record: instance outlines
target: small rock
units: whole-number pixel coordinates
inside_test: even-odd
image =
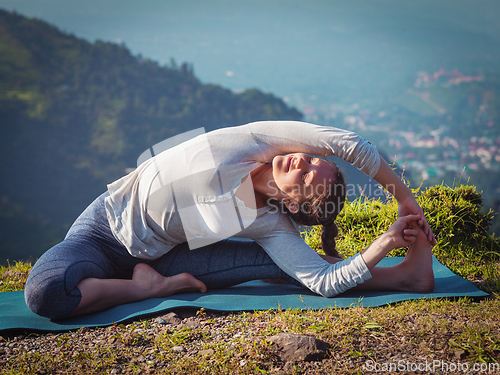
[[[458,359],[462,359],[466,358],[466,357],[468,353],[464,350],[456,350],[454,353],[455,358]]]
[[[270,347],[283,361],[288,362],[310,361],[321,360],[326,356],[329,345],[325,342],[311,336],[291,334],[292,333],[280,333],[265,339],[273,343]]]
[[[119,373],[119,370],[115,369],[113,369],[110,371],[111,372],[109,373],[114,375]]]
[[[239,362],[239,366],[242,367],[246,365],[247,361],[243,359],[244,360],[242,360]]]
[[[172,348],[173,351],[178,352],[185,352],[185,349],[181,346],[176,346]]]
[[[177,325],[181,323],[182,321],[181,317],[177,314],[175,312],[171,312],[164,316],[163,317],[163,318],[167,324]]]
[[[167,324],[165,320],[163,318],[159,317],[155,319],[155,322],[159,324]]]

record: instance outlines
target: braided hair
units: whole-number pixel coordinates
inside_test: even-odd
[[[307,197],[305,202],[300,205],[300,209],[294,213],[284,207],[288,214],[295,223],[306,226],[322,225],[321,234],[322,249],[326,255],[342,258],[336,249],[336,243],[335,238],[338,234],[338,229],[335,223],[335,219],[342,209],[344,205],[346,197],[346,187],[343,175],[335,163],[326,161],[331,164],[334,170],[334,182],[330,185],[327,193],[322,195],[311,195]]]

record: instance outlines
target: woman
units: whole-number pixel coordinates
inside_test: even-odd
[[[281,279],[307,288],[329,298],[350,288],[424,291],[433,289],[431,249],[434,238],[421,210],[410,191],[380,156],[373,145],[354,133],[339,129],[289,121],[255,122],[237,127],[220,129],[197,137],[171,148],[144,162],[133,172],[108,186],[108,191],[95,200],[78,218],[63,241],[46,252],[35,265],[26,283],[25,296],[28,307],[35,313],[55,319],[95,312],[120,304],[189,291],[205,292],[209,288],[221,288],[255,279]],[[387,232],[360,253],[345,260],[336,257],[334,236],[337,232],[334,221],[345,200],[345,184],[337,166],[308,154],[338,156],[354,165],[385,187],[398,201],[400,217]],[[327,255],[319,256],[304,243],[291,218],[298,224],[323,225],[323,247]],[[399,266],[383,268],[374,266],[392,249],[411,245],[404,261]],[[220,240],[230,237],[248,238],[254,241]]]

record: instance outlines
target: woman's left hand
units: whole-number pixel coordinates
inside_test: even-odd
[[[424,232],[427,236],[429,242],[433,245],[437,244],[436,243],[435,237],[428,223],[425,218],[422,208],[418,204],[412,195],[408,196],[400,201],[398,201],[398,217],[403,217],[411,214],[416,215],[420,215],[421,219],[418,221],[418,225],[422,228]]]

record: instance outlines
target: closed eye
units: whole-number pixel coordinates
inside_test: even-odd
[[[309,177],[312,176],[312,172],[310,171],[305,173],[304,173],[302,177],[304,183],[307,183],[309,179],[310,180],[314,179]],[[313,158],[310,156],[309,155],[307,162],[310,164],[318,164],[316,163],[320,160],[317,158]]]

